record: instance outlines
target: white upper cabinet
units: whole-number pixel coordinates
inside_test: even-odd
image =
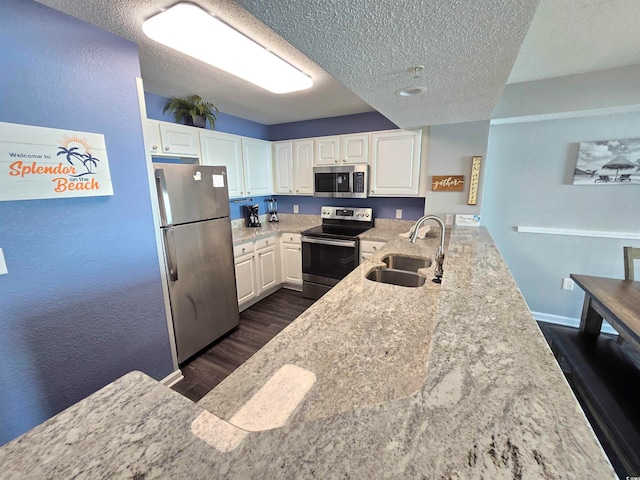
[[[339,155],[340,141],[340,137],[336,136],[332,137],[324,137],[316,138],[314,142],[315,154],[314,165],[333,165],[338,164],[340,160]]]
[[[245,195],[251,195],[256,196],[269,195],[273,193],[272,160],[272,150],[270,142],[261,140],[242,138],[242,148],[244,172]]]
[[[152,155],[161,156],[200,157],[200,151],[198,133],[198,129],[183,125],[151,120],[146,120],[146,133],[148,140],[148,148]]]
[[[274,166],[276,179],[275,182],[275,192],[279,194],[304,195],[313,195],[313,140],[310,139],[291,141],[279,142],[273,143]]]
[[[313,181],[313,139],[301,140],[293,142],[293,187],[295,195],[313,195],[314,186]]]
[[[278,142],[273,144],[273,157],[275,173],[275,193],[282,194],[293,194],[293,142],[289,141],[285,142]]]
[[[369,138],[369,134],[351,134],[327,137],[320,137],[315,139],[315,154],[314,165],[320,166],[325,165],[352,164],[365,164],[368,162]]]
[[[243,165],[242,158],[241,137],[233,135],[212,131],[200,132],[200,138],[202,154],[201,163],[204,165],[212,165],[225,166],[227,170],[229,193],[229,198],[239,197],[245,195]]]
[[[162,143],[160,135],[159,121],[148,120],[144,123],[145,127],[145,141],[147,150],[153,155],[156,155],[162,153]]]
[[[420,165],[422,134],[422,130],[399,130],[395,131],[371,133],[371,146],[372,150],[370,180],[370,196],[420,196]]]
[[[365,164],[368,162],[369,154],[369,134],[358,134],[356,135],[345,135],[340,137],[340,163],[349,164]]]
[[[230,198],[234,198],[252,195],[268,195],[273,193],[271,143],[266,141],[246,138],[230,134],[212,131],[205,131],[200,133],[200,140],[202,152],[201,163],[205,165],[221,165],[227,167],[227,173]]]

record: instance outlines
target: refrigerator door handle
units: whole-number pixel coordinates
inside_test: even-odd
[[[155,170],[156,185],[157,189],[161,221],[163,226],[171,225],[173,222],[172,218],[170,201],[163,169],[159,168]]]
[[[178,267],[177,262],[173,262],[176,257],[174,254],[175,248],[175,242],[174,233],[173,229],[169,228],[170,229],[163,229],[164,237],[164,244],[167,266],[168,271],[170,280],[174,282],[178,280]]]

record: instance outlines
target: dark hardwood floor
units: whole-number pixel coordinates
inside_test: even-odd
[[[282,289],[240,313],[240,322],[238,327],[180,367],[185,378],[171,388],[196,403],[250,357],[314,303],[314,301],[302,297],[302,293],[286,289]]]

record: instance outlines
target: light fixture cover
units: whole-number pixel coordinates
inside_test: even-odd
[[[252,83],[271,92],[281,94],[307,89],[313,85],[312,79],[294,67],[199,7],[189,3],[179,3],[146,20],[142,25],[142,30],[149,38]]]

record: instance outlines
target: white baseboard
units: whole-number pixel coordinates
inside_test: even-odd
[[[180,369],[177,369],[177,370],[173,372],[159,382],[168,387],[172,387],[184,378],[182,373]]]
[[[568,317],[555,315],[546,313],[530,311],[535,320],[554,324],[572,327],[579,328],[580,322],[579,318]],[[603,321],[601,332],[609,334],[618,335],[618,332],[613,329],[606,321]]]

